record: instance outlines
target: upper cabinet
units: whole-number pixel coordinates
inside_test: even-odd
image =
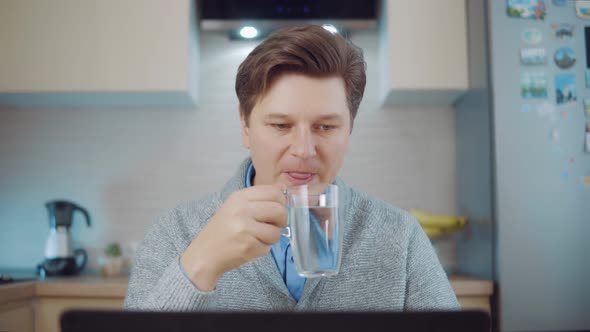
[[[196,104],[198,75],[198,42],[196,13],[193,0],[113,0],[91,1],[63,0],[44,1],[26,0],[3,0],[0,6],[0,105],[45,106],[188,106]]]
[[[469,47],[468,39],[475,36],[468,36],[468,13],[477,9],[469,9],[465,0],[382,0],[379,21],[379,52],[381,71],[381,97],[385,105],[450,105],[471,87],[479,83],[474,71],[470,78]],[[478,19],[484,24],[483,16]]]

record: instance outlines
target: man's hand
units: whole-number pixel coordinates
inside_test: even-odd
[[[226,272],[242,265],[260,256],[268,255],[272,245],[280,240],[280,228],[287,226],[288,218],[285,199],[283,192],[285,186],[281,184],[274,185],[261,185],[248,188],[232,193],[189,246],[181,257],[181,264],[195,285],[202,291],[209,291],[214,289],[219,278]]]

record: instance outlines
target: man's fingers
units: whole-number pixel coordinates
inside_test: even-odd
[[[287,208],[283,205],[279,203],[272,201],[256,201],[254,202],[250,202],[248,207],[251,209],[251,214],[257,222],[269,223],[277,227],[286,227],[288,222],[288,215]]]
[[[286,198],[284,194],[284,189],[280,189],[285,185],[280,186],[278,185],[259,185],[243,189],[242,193],[248,201],[273,201],[281,204],[286,206]]]
[[[251,225],[254,237],[259,241],[265,245],[269,245],[269,246],[274,244],[280,240],[280,228],[271,224],[254,221]]]

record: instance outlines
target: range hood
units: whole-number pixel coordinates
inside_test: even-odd
[[[349,30],[376,29],[377,21],[378,2],[374,0],[366,0],[362,1],[356,0],[275,0],[200,0],[199,5],[199,11],[202,30],[210,31],[227,31],[238,28],[246,24],[253,24],[264,29],[272,29],[301,24],[331,24]]]

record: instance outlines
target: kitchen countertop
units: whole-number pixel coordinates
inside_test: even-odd
[[[124,298],[127,289],[128,277],[107,278],[91,275],[82,275],[84,276],[49,278],[43,280],[20,282],[0,286],[0,304],[15,301],[28,299],[34,297],[71,297],[94,298]],[[451,276],[449,279],[455,292],[458,297],[488,297],[492,295],[493,291],[493,282],[489,280],[460,276]]]

